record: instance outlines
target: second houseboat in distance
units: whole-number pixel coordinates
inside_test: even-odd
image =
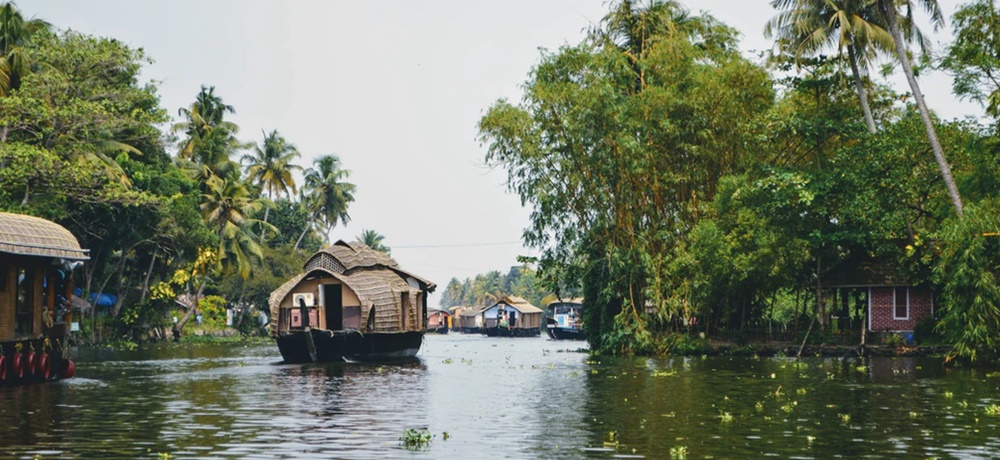
[[[493,337],[497,336],[504,337],[535,337],[540,335],[542,319],[542,310],[536,307],[523,298],[515,296],[505,296],[491,306],[483,310],[483,332],[488,336]]]
[[[436,288],[435,284],[401,269],[393,259],[360,243],[339,241],[315,253],[304,265],[304,271],[272,292],[269,299],[271,315],[269,328],[286,363],[338,361],[378,361],[411,358],[419,351],[426,328],[427,296]]]
[[[71,319],[69,305],[73,288],[72,271],[89,258],[88,251],[81,248],[76,238],[65,228],[48,220],[24,215],[0,212],[0,386],[18,385],[72,377],[75,367],[69,356],[69,338]]]
[[[550,322],[547,326],[547,332],[550,337],[557,340],[586,340],[582,324],[581,312],[583,307],[583,298],[576,298],[567,300],[556,300],[549,303],[548,307],[550,315]]]

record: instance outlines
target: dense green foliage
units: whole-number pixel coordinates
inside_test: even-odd
[[[911,10],[920,5],[940,20],[935,3],[775,1],[780,14],[769,24],[778,40],[778,53],[769,60],[783,76],[779,79],[734,52],[735,34],[708,15],[692,15],[677,2],[619,0],[582,43],[543,54],[529,76],[521,103],[498,100],[480,121],[481,139],[487,146],[486,162],[507,169],[509,186],[533,211],[525,242],[541,250],[539,278],[584,287],[587,334],[592,348],[603,353],[652,353],[668,351],[670,332],[699,331],[712,336],[752,331],[764,324],[784,329],[816,317],[821,329],[831,323],[831,310],[861,300],[857,292],[830,290],[833,280],[860,264],[876,262],[906,285],[931,285],[942,295],[936,305],[947,312],[939,329],[956,344],[956,354],[974,359],[997,347],[999,305],[984,279],[990,246],[973,246],[982,257],[951,253],[969,244],[970,232],[954,228],[971,225],[982,235],[989,222],[961,220],[962,203],[949,181],[953,173],[967,201],[996,199],[996,146],[993,128],[966,122],[935,121],[919,100],[917,106],[867,77],[866,66],[876,54],[896,58],[898,49],[920,33],[912,26]],[[992,71],[991,45],[959,40],[948,63],[969,71],[966,96],[985,101],[994,89],[980,77]],[[985,15],[965,13],[958,23],[983,34]],[[844,52],[832,57],[818,54],[829,45]],[[975,216],[987,215],[975,204]]]
[[[441,308],[448,308],[454,306],[488,306],[505,296],[512,295],[527,299],[532,305],[542,308],[558,296],[553,291],[559,291],[558,295],[564,298],[571,298],[579,294],[579,288],[564,288],[556,290],[544,280],[539,277],[537,271],[527,265],[511,266],[506,276],[498,271],[493,271],[460,281],[456,278],[452,278],[444,289],[440,302]]]
[[[203,87],[190,107],[179,109],[182,121],[164,132],[169,113],[161,106],[155,83],[141,82],[139,73],[151,60],[140,50],[113,39],[93,37],[71,31],[54,31],[45,21],[24,21],[12,3],[0,4],[0,155],[0,210],[35,215],[59,222],[75,234],[91,256],[77,284],[85,293],[103,292],[117,299],[111,307],[92,306],[83,312],[85,339],[106,340],[111,333],[134,339],[152,328],[171,325],[171,311],[182,303],[180,329],[201,309],[206,323],[218,328],[225,320],[225,308],[234,309],[238,328],[249,333],[260,326],[256,315],[267,308],[267,294],[300,268],[308,252],[317,249],[338,220],[346,222],[353,186],[338,161],[325,160],[321,171],[307,170],[305,176],[321,179],[302,187],[303,199],[291,175],[299,151],[276,131],[265,133],[260,145],[238,139],[239,128],[225,117],[234,111],[212,87]],[[179,138],[175,153],[169,140]]]

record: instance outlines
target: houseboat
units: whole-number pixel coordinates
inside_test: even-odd
[[[583,298],[575,298],[568,300],[557,300],[549,303],[548,308],[550,315],[550,321],[547,326],[547,333],[552,339],[561,340],[584,340],[586,339],[582,326],[582,320],[581,313],[583,306]]]
[[[489,337],[534,337],[540,335],[542,316],[542,310],[531,304],[525,299],[515,296],[505,296],[482,312],[483,322],[483,332]]]
[[[302,273],[290,279],[271,294],[269,300],[271,313],[269,327],[285,363],[296,363],[343,361],[381,361],[410,358],[417,355],[426,329],[427,296],[436,288],[435,284],[401,269],[397,263],[386,254],[376,251],[361,243],[339,241],[322,249],[308,259]]]
[[[0,212],[0,385],[6,386],[48,381],[72,377],[76,368],[69,358],[68,336],[70,332],[71,317],[68,299],[72,298],[72,271],[89,258],[87,250],[81,249],[77,239],[65,228],[48,220],[24,215]]]
[[[481,334],[483,331],[483,319],[482,312],[487,307],[465,307],[459,314],[459,332],[466,334]]]
[[[447,311],[441,310],[432,310],[428,312],[426,331],[432,333],[447,334],[452,324],[452,316]]]

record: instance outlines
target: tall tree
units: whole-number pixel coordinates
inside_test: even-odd
[[[254,146],[252,152],[243,155],[242,161],[247,164],[247,180],[264,189],[271,200],[282,195],[289,197],[298,191],[292,174],[293,170],[301,170],[301,167],[291,162],[301,156],[295,146],[290,143],[275,130],[270,133],[264,133],[264,138],[262,144]],[[263,221],[268,222],[270,206],[266,207]],[[262,232],[261,239],[265,238]]]
[[[779,47],[785,48],[797,59],[815,55],[833,45],[841,56],[846,49],[856,92],[860,102],[866,124],[870,132],[876,132],[876,127],[862,73],[876,54],[891,52],[894,48],[893,36],[879,24],[878,10],[871,0],[771,0],[771,6],[781,11],[765,25],[765,37],[776,37]]]
[[[959,7],[952,20],[954,29],[955,41],[949,45],[946,55],[942,61],[942,66],[954,73],[953,89],[956,95],[983,103],[987,114],[1000,121],[1000,14],[993,0],[976,0]]]
[[[313,223],[321,223],[324,228],[324,238],[328,238],[329,234],[339,221],[345,225],[351,220],[348,211],[349,206],[354,200],[355,185],[345,181],[350,175],[349,170],[342,169],[340,159],[335,155],[331,154],[322,156],[314,160],[314,167],[308,168],[305,172],[304,178],[306,195],[304,200],[311,213]],[[294,247],[297,249],[308,228],[300,236]]]
[[[877,0],[894,39],[897,57],[903,70],[920,113],[931,147],[952,202],[959,217],[963,215],[963,204],[949,165],[938,137],[928,108],[915,76],[908,52],[907,42],[915,40],[923,43],[915,28],[908,28],[908,35],[904,38],[901,22],[912,24],[915,6],[920,6],[929,14],[935,29],[944,24],[944,18],[937,0]],[[899,9],[904,9],[903,14]]]
[[[235,113],[233,107],[224,103],[220,97],[214,93],[215,87],[202,86],[190,108],[182,108],[177,112],[186,120],[175,124],[172,128],[173,133],[183,133],[186,137],[181,143],[178,155],[179,159],[192,162],[190,166],[196,179],[204,186],[212,176],[235,178],[239,175],[239,167],[231,158],[234,152],[244,147],[235,137],[239,129],[237,125],[224,119],[225,113]]]
[[[32,36],[40,31],[47,31],[52,27],[48,22],[38,19],[25,20],[13,2],[5,2],[0,5],[0,98],[9,95],[11,91],[19,88],[23,76],[30,72],[31,66],[31,58],[27,48],[31,42]]]
[[[203,217],[208,225],[216,230],[220,245],[217,254],[217,267],[223,274],[236,273],[245,279],[249,277],[252,267],[251,258],[262,258],[262,249],[253,236],[251,229],[256,225],[269,226],[273,231],[274,227],[252,218],[262,205],[258,200],[254,200],[245,184],[241,182],[212,176],[207,183],[207,191],[203,196],[201,207]]]
[[[364,229],[361,234],[357,236],[357,241],[358,241],[370,247],[371,249],[382,252],[386,254],[391,254],[391,249],[384,244],[385,237],[376,231],[368,229]]]

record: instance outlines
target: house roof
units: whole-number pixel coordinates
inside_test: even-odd
[[[529,313],[537,313],[541,314],[542,310],[528,302],[527,300],[517,296],[504,296],[496,303],[493,305],[497,305],[503,303],[508,305],[516,309],[522,314]]]
[[[459,315],[460,317],[471,316],[475,316],[481,313],[489,307],[487,306],[478,306],[476,307],[469,307],[465,310],[461,311]]]
[[[334,244],[324,247],[308,259],[304,266],[305,272],[317,267],[322,267],[335,272],[348,272],[361,268],[386,268],[396,272],[405,278],[409,277],[426,286],[428,292],[433,292],[436,287],[435,283],[400,268],[397,262],[386,254],[372,249],[360,242],[346,242],[339,240]]]
[[[578,298],[562,299],[557,299],[552,301],[547,304],[549,307],[556,304],[578,304],[583,305],[584,297],[576,297]]]
[[[89,260],[88,250],[82,249],[75,236],[63,227],[53,222],[36,217],[10,213],[0,212],[0,252],[20,255],[61,258],[71,260]]]

